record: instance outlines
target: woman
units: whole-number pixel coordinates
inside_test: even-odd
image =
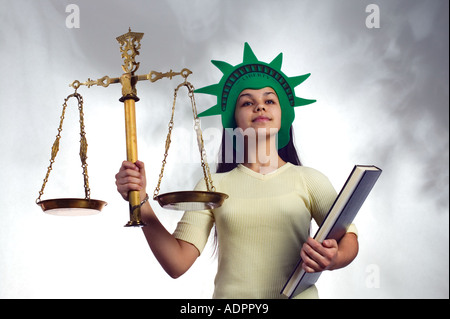
[[[339,243],[334,240],[326,240],[320,244],[309,236],[309,227],[312,217],[320,225],[336,197],[336,192],[327,178],[316,170],[301,166],[292,143],[291,128],[294,117],[293,107],[315,102],[295,97],[294,87],[304,81],[309,75],[290,78],[281,72],[281,54],[269,64],[259,61],[246,43],[243,63],[234,67],[224,62],[212,61],[225,74],[219,83],[196,91],[217,95],[218,104],[198,116],[220,115],[226,132],[223,140],[222,159],[226,158],[225,153],[232,152],[232,163],[220,163],[219,172],[212,176],[216,190],[230,196],[220,208],[208,211],[186,212],[171,235],[158,220],[148,202],[144,200],[146,193],[145,167],[142,162],[124,162],[116,177],[117,189],[126,201],[129,190],[139,190],[144,203],[141,208],[142,219],[147,224],[143,229],[147,241],[156,258],[171,277],[176,278],[185,273],[200,255],[208,239],[212,226],[216,226],[218,245],[218,269],[215,281],[214,298],[281,298],[280,292],[301,255],[304,262],[303,267],[308,273],[341,268],[350,263],[357,255],[358,245],[355,227],[351,228]],[[295,298],[318,298],[317,288],[313,285]],[[200,181],[195,189],[205,190],[204,182]],[[242,154],[242,161],[236,162],[236,154]]]

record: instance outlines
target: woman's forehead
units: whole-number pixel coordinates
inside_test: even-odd
[[[264,87],[266,88],[258,89],[245,89],[239,94],[239,98],[243,96],[247,96],[260,95],[266,95],[275,94],[276,96],[276,93],[274,89],[270,87]]]

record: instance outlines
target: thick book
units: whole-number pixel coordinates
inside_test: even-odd
[[[382,171],[380,168],[372,165],[355,165],[352,171],[325,218],[314,237],[319,243],[326,239],[334,239],[338,242],[345,234],[376,182]],[[305,272],[302,267],[301,257],[295,268],[280,293],[290,298],[300,293],[309,287],[316,283],[322,272],[310,273]]]

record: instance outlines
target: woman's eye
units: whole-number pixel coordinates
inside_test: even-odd
[[[276,103],[272,100],[268,100],[267,99],[266,104],[273,104]]]
[[[252,104],[252,103],[248,101],[246,102],[245,102],[241,105],[244,106],[251,106]]]

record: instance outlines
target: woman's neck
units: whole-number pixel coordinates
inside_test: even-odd
[[[267,174],[274,171],[285,164],[287,163],[282,160],[278,153],[275,140],[274,138],[268,138],[263,140],[258,141],[252,145],[250,143],[246,143],[245,148],[246,150],[244,158],[244,163],[241,163],[245,166],[256,172],[263,174]]]

